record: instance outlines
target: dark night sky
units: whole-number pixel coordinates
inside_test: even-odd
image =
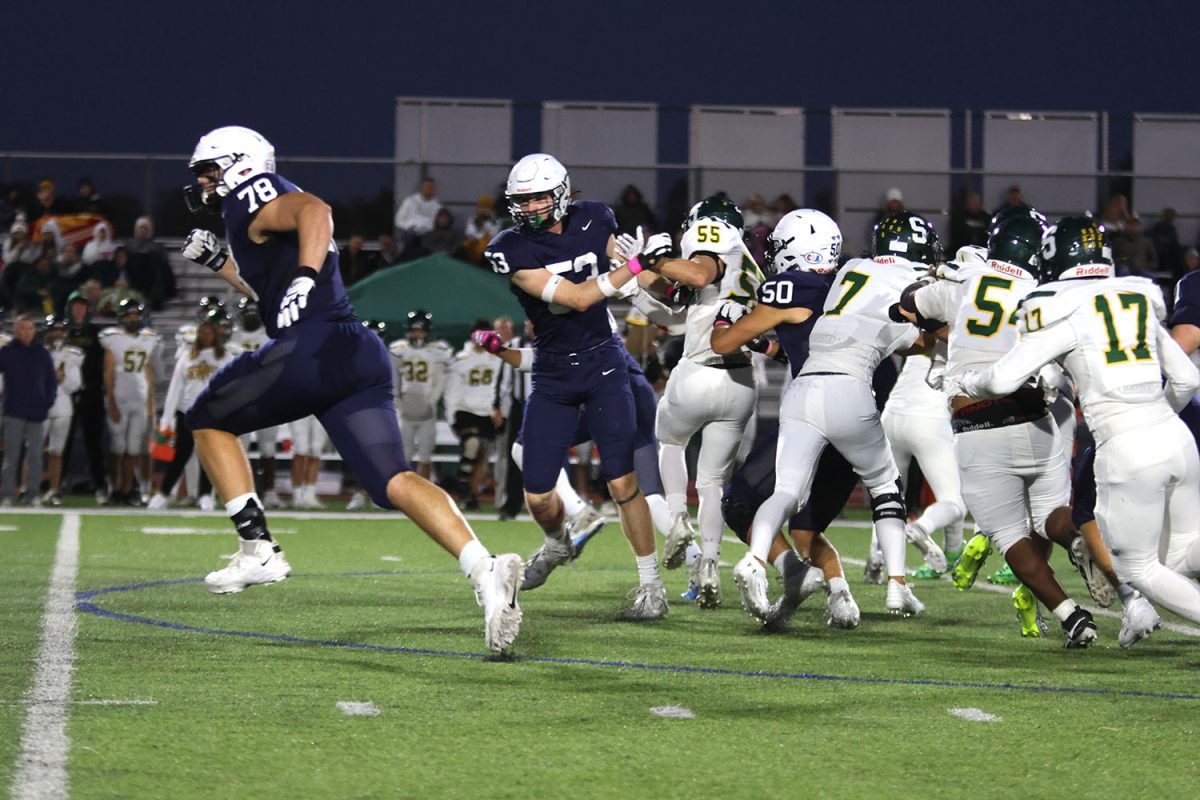
[[[266,132],[282,155],[391,156],[394,96],[507,97],[532,107],[546,99],[657,102],[668,110],[699,102],[754,105],[943,107],[962,109],[1107,110],[1118,120],[1136,111],[1200,113],[1195,42],[1200,23],[1200,3],[1041,2],[957,3],[851,2],[669,2],[509,3],[292,0],[288,2],[25,3],[5,10],[7,76],[1,91],[0,149],[188,153],[199,133],[220,124],[241,123]]]

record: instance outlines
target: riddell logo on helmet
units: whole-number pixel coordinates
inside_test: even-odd
[[[1096,265],[1090,265],[1078,267],[1067,271],[1072,277],[1080,277],[1103,276],[1110,274],[1111,268],[1107,265],[1100,264]]]
[[[874,259],[876,263],[885,264],[894,264],[898,263],[898,259],[888,256],[882,256]]]
[[[1030,273],[1024,269],[1017,266],[992,259],[989,263],[990,267],[997,272],[1022,278],[1030,277]]]

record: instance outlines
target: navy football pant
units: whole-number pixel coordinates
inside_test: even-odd
[[[412,470],[405,456],[392,393],[392,372],[388,352],[378,336],[356,321],[337,323],[311,322],[292,327],[256,351],[244,354],[218,372],[187,412],[187,423],[192,430],[215,429],[238,435],[316,415],[340,454],[377,506],[392,508],[385,491],[388,483],[397,473]]]

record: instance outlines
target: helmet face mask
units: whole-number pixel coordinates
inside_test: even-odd
[[[387,341],[387,335],[388,327],[386,322],[382,320],[367,319],[362,321],[363,327],[376,334],[379,338],[385,342]]]
[[[184,188],[185,199],[192,213],[217,210],[222,200],[248,179],[262,173],[275,173],[275,149],[265,138],[251,129],[239,126],[227,126],[208,132],[199,139],[187,168],[197,178],[197,182]]]
[[[784,215],[768,237],[766,248],[768,269],[776,273],[792,270],[807,271],[828,274],[837,271],[842,247],[842,235],[836,223],[822,212],[812,209],[799,209]]]
[[[1081,278],[1103,278],[1112,276],[1114,267],[1108,232],[1104,226],[1089,216],[1068,216],[1060,219],[1046,230],[1042,239],[1041,254],[1041,267],[1038,274],[1039,283]]]
[[[257,303],[248,297],[243,297],[239,300],[237,310],[239,323],[242,329],[247,332],[253,332],[262,327],[262,320]]]
[[[943,260],[940,239],[935,229],[930,222],[920,215],[906,211],[899,211],[888,216],[875,225],[872,238],[872,258],[878,258],[891,256],[902,258],[912,262],[933,266]]]
[[[507,181],[505,194],[511,216],[515,223],[532,233],[542,232],[552,227],[564,218],[570,203],[570,179],[565,167],[552,156],[540,152],[522,157],[512,168]]]
[[[410,343],[415,346],[423,345],[428,339],[432,324],[432,314],[423,309],[416,309],[409,312],[407,316],[407,337]]]
[[[133,333],[138,332],[142,328],[144,308],[143,305],[127,297],[119,303],[118,307],[117,318],[122,327],[126,332]]]

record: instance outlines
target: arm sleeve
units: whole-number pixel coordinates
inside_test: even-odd
[[[632,305],[644,314],[649,321],[656,325],[667,327],[683,323],[687,315],[687,307],[676,309],[668,306],[654,298],[646,291],[640,291],[631,298]]]
[[[961,300],[960,295],[961,285],[946,281],[939,281],[915,291],[914,299],[917,310],[922,317],[948,323],[953,322]]]
[[[1165,390],[1166,397],[1173,410],[1178,412],[1187,405],[1193,395],[1200,386],[1200,372],[1166,330],[1159,325],[1157,336],[1162,371],[1167,379]]]
[[[982,398],[994,398],[1003,397],[1015,391],[1044,365],[1073,349],[1077,341],[1073,328],[1069,324],[1063,323],[1049,326],[1023,337],[1014,348],[983,372],[970,372],[960,377],[959,382],[966,395]]]

